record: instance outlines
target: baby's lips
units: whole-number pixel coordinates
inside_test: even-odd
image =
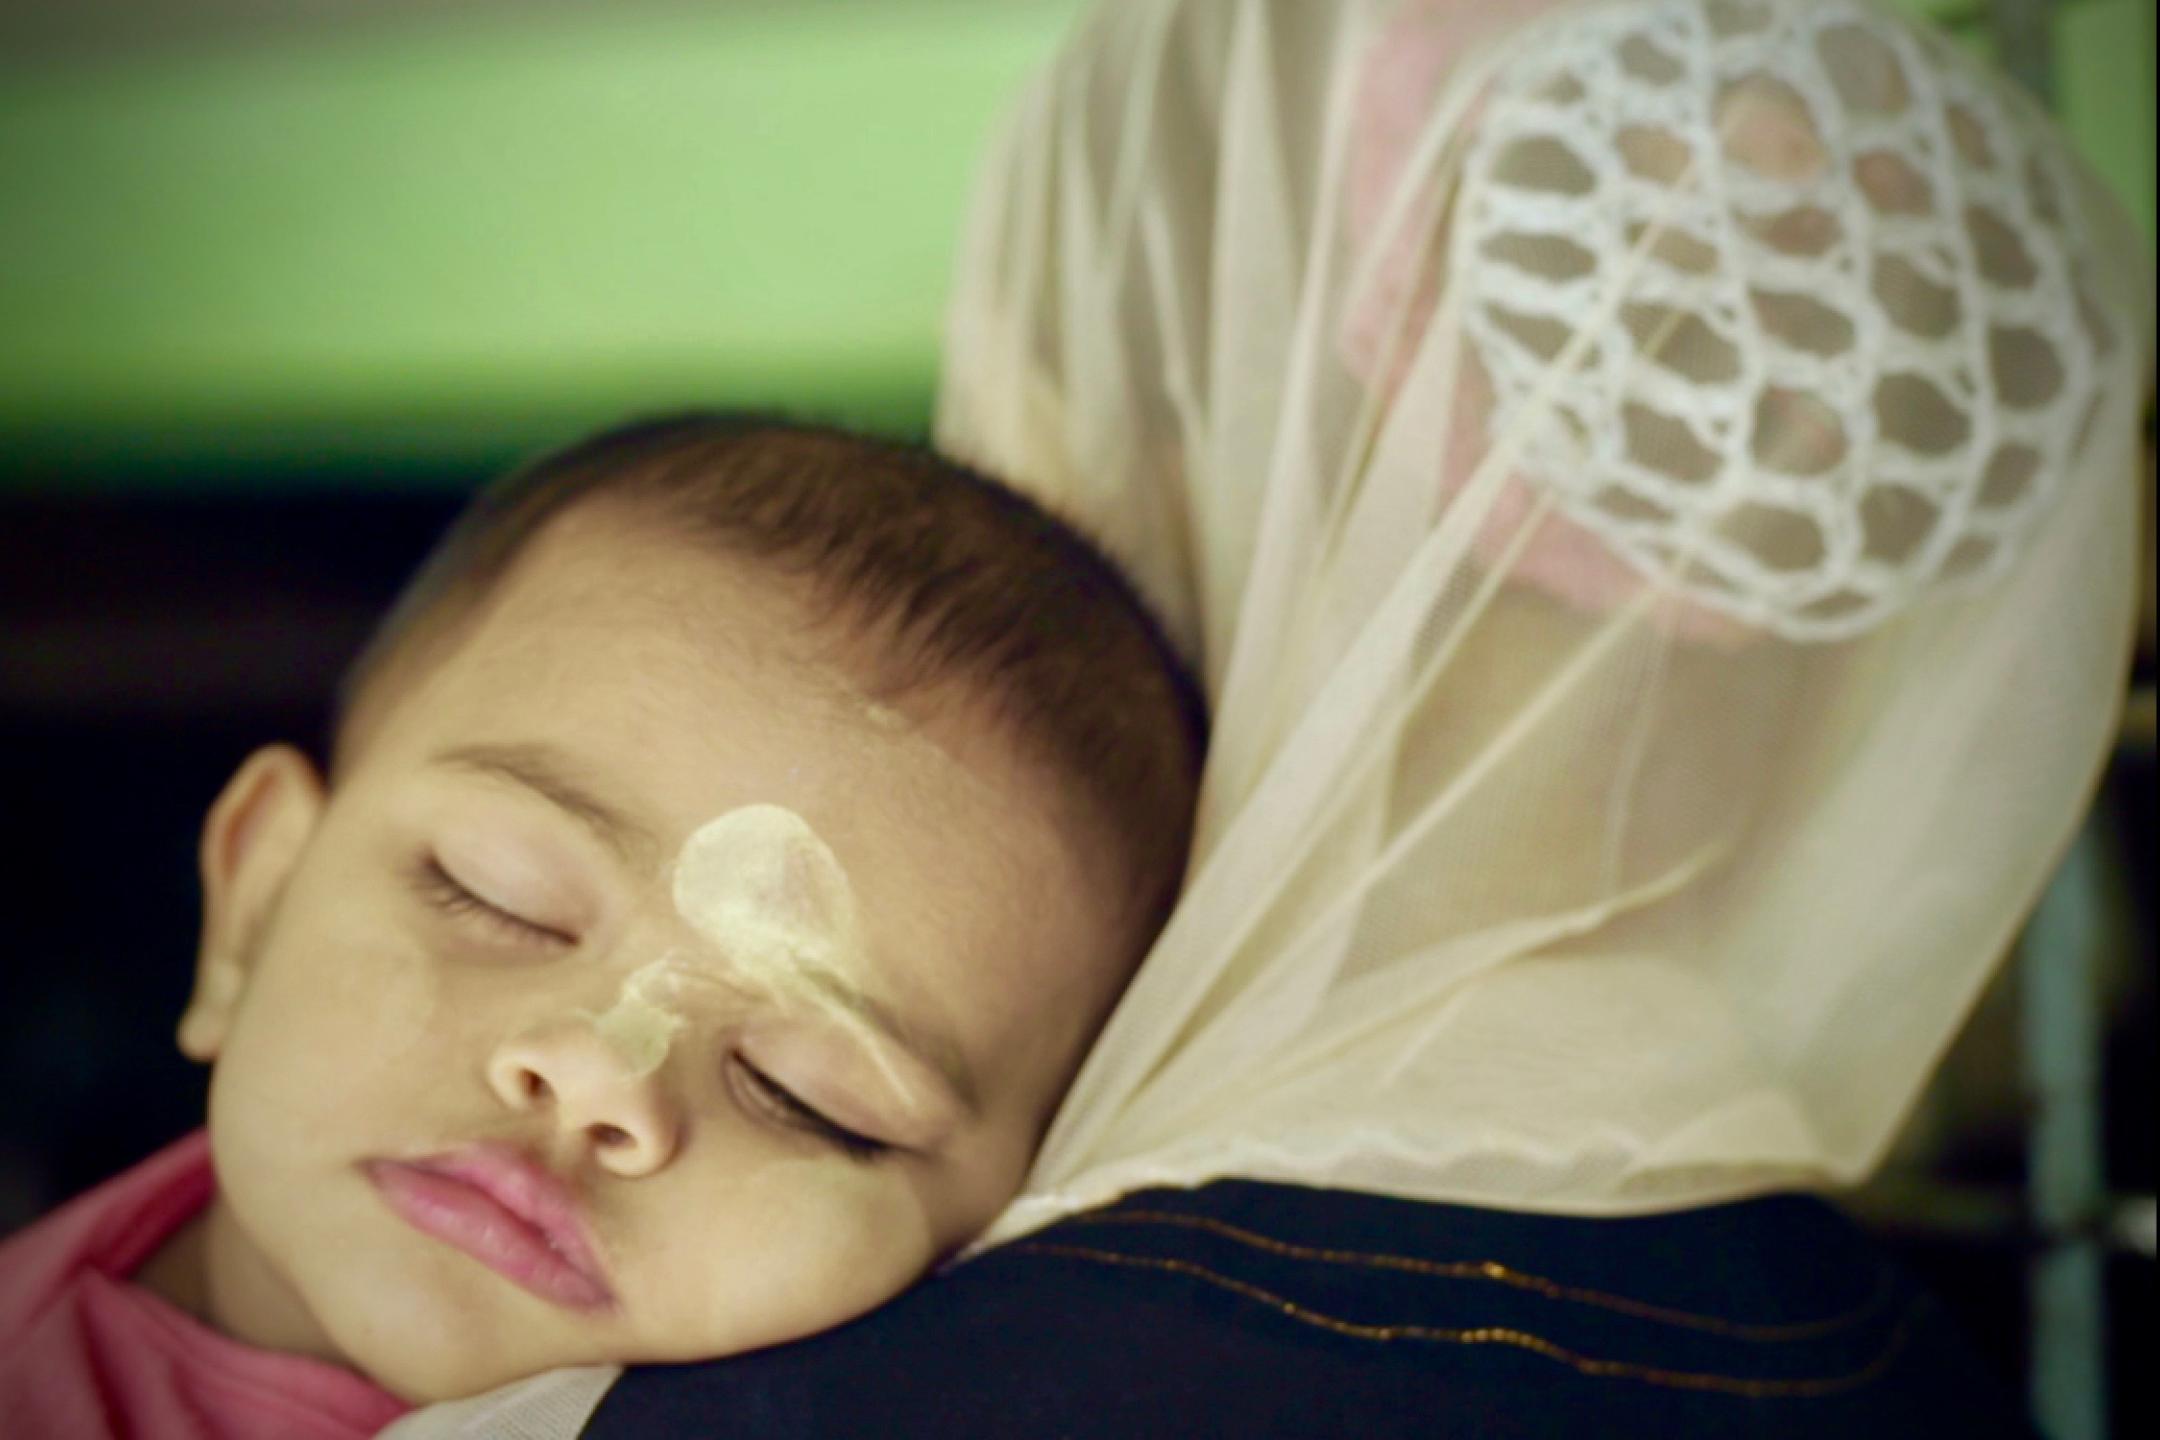
[[[499,1142],[477,1142],[458,1149],[406,1162],[474,1187],[540,1233],[560,1256],[603,1289],[609,1288],[606,1268],[600,1261],[571,1188],[515,1147]]]

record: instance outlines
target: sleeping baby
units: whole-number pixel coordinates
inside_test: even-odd
[[[213,1067],[208,1126],[0,1246],[0,1408],[18,1435],[367,1435],[407,1409],[561,1366],[721,1357],[824,1330],[885,1302],[969,1242],[1015,1194],[1061,1092],[1176,897],[1188,843],[1205,725],[1197,692],[1129,585],[1073,532],[1001,486],[921,450],[773,420],[698,415],[615,430],[517,473],[475,501],[437,548],[347,679],[327,774],[284,745],[250,755],[212,806],[202,836],[204,932],[180,1047]]]

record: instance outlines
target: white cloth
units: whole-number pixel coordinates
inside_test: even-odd
[[[580,1434],[606,1392],[622,1371],[614,1365],[558,1369],[463,1400],[427,1406],[411,1412],[379,1433],[377,1440],[569,1440]]]
[[[1516,1209],[1604,1215],[1695,1206],[1777,1187],[1852,1183],[1871,1169],[2067,843],[2111,741],[2130,641],[2139,510],[2136,442],[2152,337],[2150,278],[2133,228],[2036,109],[1924,27],[1862,0],[1114,0],[1091,13],[1013,111],[987,162],[957,273],[937,431],[942,444],[1035,492],[1122,557],[1201,670],[1216,716],[1195,857],[1183,899],[1065,1099],[1027,1185],[986,1245],[1139,1187],[1238,1175]]]

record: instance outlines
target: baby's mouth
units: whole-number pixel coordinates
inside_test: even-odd
[[[369,1160],[361,1168],[392,1210],[416,1229],[456,1247],[535,1295],[567,1308],[585,1311],[611,1310],[616,1303],[569,1189],[548,1171],[505,1144],[480,1143],[414,1160]]]

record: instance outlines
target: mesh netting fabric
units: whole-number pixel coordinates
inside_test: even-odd
[[[985,1244],[1134,1188],[1235,1174],[1449,1201],[1587,1214],[1670,1208],[1865,1175],[2005,946],[2078,818],[2111,737],[2133,610],[2139,421],[2153,326],[2142,242],[2037,111],[1934,34],[1860,0],[1411,0],[1132,0],[1095,9],[1015,108],[989,157],[957,275],[939,417],[940,442],[1031,489],[1122,558],[1201,671],[1216,717],[1194,857],[1180,904],[1066,1097],[1024,1192]]]
[[[1841,638],[1882,622],[1930,582],[1999,573],[2066,465],[2095,396],[2097,360],[2115,343],[2088,286],[2066,161],[2046,130],[2014,119],[2010,104],[1954,61],[1940,36],[1882,22],[1862,5],[1826,0],[1781,23],[1768,5],[1620,9],[1589,15],[1506,69],[1479,125],[1457,208],[1464,321],[1503,413],[1532,394],[1583,301],[1612,285],[1626,289],[1617,324],[1562,382],[1526,448],[1524,473],[1557,492],[1563,513],[1643,572],[1669,573],[1694,602],[1795,639]]]

